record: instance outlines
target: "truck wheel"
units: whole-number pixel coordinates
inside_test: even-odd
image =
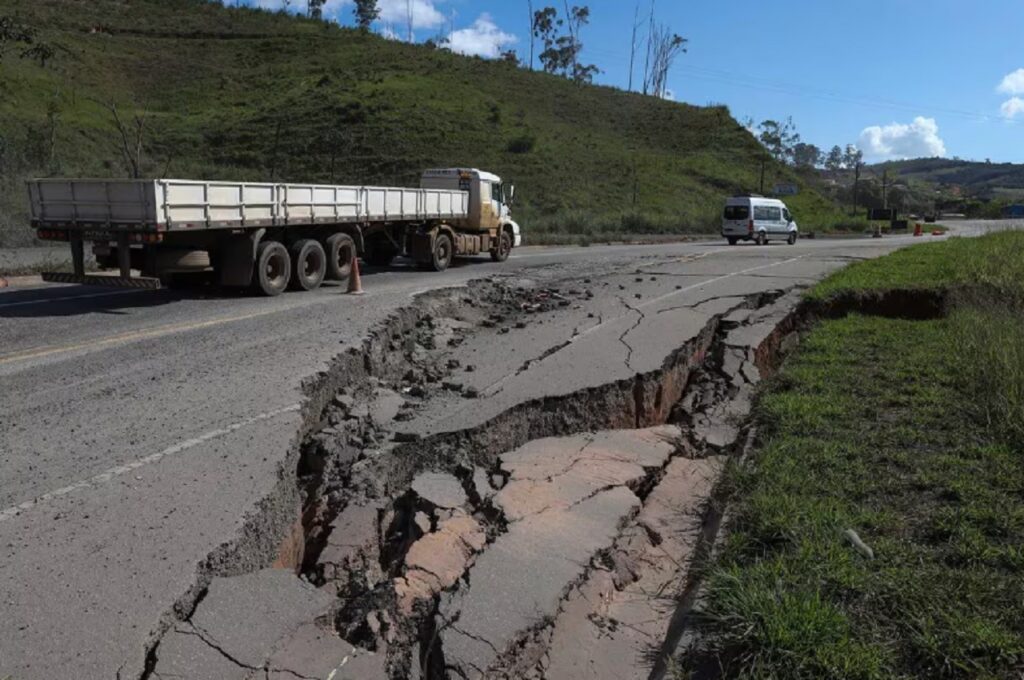
[[[267,296],[277,296],[284,292],[288,285],[291,273],[291,261],[287,249],[278,241],[264,241],[259,244],[257,251],[254,283],[257,289]]]
[[[435,239],[430,267],[437,272],[442,272],[446,270],[451,263],[453,255],[453,246],[451,238],[446,233],[439,233]]]
[[[512,248],[512,237],[507,231],[503,230],[499,238],[497,248],[489,252],[493,262],[504,262],[509,258]]]
[[[318,241],[311,239],[303,239],[294,243],[291,247],[292,263],[291,280],[290,284],[293,290],[311,291],[320,287],[327,272],[327,264],[326,255],[322,246]]]
[[[356,254],[356,245],[350,234],[338,233],[327,238],[325,243],[327,259],[327,279],[343,281],[350,277],[352,261]]]

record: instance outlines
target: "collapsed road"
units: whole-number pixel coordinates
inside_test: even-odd
[[[136,678],[647,677],[643,655],[659,647],[685,581],[685,565],[701,545],[717,472],[738,445],[754,387],[794,339],[790,323],[801,289],[854,259],[875,257],[914,242],[911,237],[730,248],[718,243],[573,249],[525,249],[503,269],[476,262],[429,278],[398,268],[366,276],[367,297],[349,298],[328,287],[311,295],[260,300],[218,293],[114,292],[78,287],[15,288],[0,295],[0,463],[4,470],[0,498],[0,599],[0,678]]]

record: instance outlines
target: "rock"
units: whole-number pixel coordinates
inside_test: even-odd
[[[432,523],[430,517],[425,513],[421,511],[417,511],[414,517],[414,523],[423,535],[431,532],[432,528]]]
[[[411,486],[413,493],[432,508],[446,509],[463,507],[467,501],[466,493],[459,479],[449,473],[435,472],[425,472],[415,478]]]
[[[497,491],[491,485],[489,478],[485,470],[478,467],[474,469],[472,478],[473,486],[473,490],[480,502],[485,502],[490,500]]]
[[[365,505],[351,505],[343,510],[331,523],[326,545],[319,556],[317,566],[322,576],[328,581],[347,580],[356,574],[373,584],[384,577],[380,567],[380,558],[378,520],[383,504],[379,501]]]
[[[440,523],[436,532],[424,536],[413,544],[406,555],[405,561],[406,571],[404,576],[395,580],[395,589],[401,611],[406,615],[413,613],[417,601],[429,599],[454,585],[463,575],[471,563],[472,556],[484,549],[487,538],[482,526],[473,518],[465,515],[457,515]]]
[[[351,395],[341,392],[339,392],[334,399],[334,404],[346,410],[350,409],[354,403],[354,399]]]

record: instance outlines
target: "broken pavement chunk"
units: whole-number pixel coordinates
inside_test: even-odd
[[[445,589],[452,587],[462,576],[470,565],[474,555],[485,548],[487,538],[483,527],[473,518],[463,514],[455,516],[440,523],[436,532],[426,535],[414,543],[405,557],[406,573],[395,580],[395,588],[401,611],[407,615],[411,614],[417,601],[428,599]]]
[[[413,492],[422,500],[434,508],[443,509],[461,508],[467,503],[467,497],[460,480],[451,474],[439,472],[427,472],[419,475],[413,482],[411,486]]]

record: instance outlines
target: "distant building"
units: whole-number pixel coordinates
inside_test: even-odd
[[[1024,204],[1015,204],[1004,207],[1003,216],[1007,218],[1024,218]]]

